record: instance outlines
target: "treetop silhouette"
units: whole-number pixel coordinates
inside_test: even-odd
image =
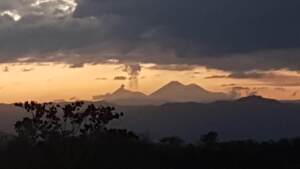
[[[85,105],[84,102],[80,101],[63,105],[59,104],[49,103],[39,103],[33,101],[29,102],[21,103],[16,103],[15,106],[23,108],[29,113],[30,113],[31,117],[25,117],[20,121],[16,122],[15,127],[17,133],[20,138],[36,143],[41,141],[45,141],[54,138],[60,137],[64,138],[73,137],[81,137],[103,132],[108,131],[107,125],[114,119],[118,119],[124,114],[115,112],[115,107],[106,106],[108,107],[100,106],[96,106],[93,104]]]

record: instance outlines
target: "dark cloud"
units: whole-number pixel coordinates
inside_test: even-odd
[[[95,80],[107,80],[107,78],[105,77],[97,77],[99,78],[95,78]]]
[[[69,68],[80,68],[84,66],[84,64],[82,63],[74,63],[70,65],[69,64]]]
[[[224,78],[228,78],[228,76],[226,75],[211,75],[213,76],[208,76],[204,78],[207,79],[217,79]]]
[[[26,8],[21,7],[29,4],[12,3],[19,0],[6,0],[0,3],[0,11],[15,8],[24,16],[21,21],[14,23],[5,20],[8,20],[0,16],[0,62],[7,62],[18,61],[19,57],[29,56],[31,62],[50,61],[64,62],[81,66],[85,63],[99,63],[111,58],[119,59],[123,62],[144,62],[157,63],[162,68],[169,64],[192,64],[233,71],[245,71],[257,69],[263,70],[284,68],[300,70],[300,49],[300,24],[299,20],[300,12],[300,1],[296,0],[207,0],[116,0],[80,0],[73,16],[61,18],[55,18],[53,13],[46,12],[52,9],[49,5],[45,11],[49,16],[38,16]]]
[[[241,79],[259,79],[270,78],[274,78],[287,77],[283,75],[279,75],[274,73],[258,72],[234,72],[228,75],[214,75],[206,77],[206,79],[220,79],[224,78]]]
[[[34,70],[34,68],[25,68],[20,71],[24,72],[29,72]]]
[[[299,48],[300,44],[300,24],[298,21],[300,1],[293,0],[289,1],[281,0],[253,0],[249,1],[233,0],[224,1],[216,0],[183,0],[179,1],[169,0],[117,0],[113,1],[103,0],[88,0],[79,2],[79,7],[74,15],[78,17],[96,16],[101,17],[109,15],[118,19],[119,29],[123,31],[116,31],[116,36],[123,40],[131,40],[134,47],[138,44],[149,43],[159,44],[165,50],[174,50],[179,57],[188,58],[197,58],[199,63],[205,64],[212,67],[227,69],[253,69],[257,68],[266,69],[284,67],[288,67],[298,69],[300,65],[291,62],[291,60],[299,58],[297,51],[286,51]],[[283,52],[276,51],[276,55],[270,51],[279,50]],[[230,62],[223,62],[227,59],[233,60]]]
[[[255,72],[251,73],[244,73],[232,74],[228,76],[229,78],[242,79],[250,79],[262,82],[267,85],[278,86],[291,86],[289,87],[296,86],[300,86],[300,76],[294,75],[290,75],[271,73],[267,73],[263,72],[257,73],[259,72]]]
[[[129,87],[132,89],[137,89],[139,84],[138,82],[140,73],[142,69],[142,68],[140,64],[127,64],[123,66],[125,67],[124,68],[123,71],[127,73],[128,73],[129,79],[128,77],[129,81]]]
[[[294,48],[300,46],[299,33],[300,24],[298,21],[300,2],[295,0],[288,1],[282,0],[253,0],[249,1],[233,0],[222,1],[218,0],[183,0],[179,1],[169,0],[116,0],[112,1],[104,0],[87,0],[79,2],[79,6],[75,14],[78,17],[96,16],[101,17],[108,15],[114,16],[120,19],[122,23],[123,32],[118,32],[121,37],[131,38],[134,40],[141,40],[145,34],[151,34],[150,39],[156,39],[161,41],[166,40],[163,44],[166,46],[174,45],[179,47],[178,52],[183,54],[195,51],[199,51],[205,55],[222,56],[228,53],[236,53],[251,52],[259,50],[286,48]],[[176,41],[166,41],[172,39]],[[155,35],[164,35],[157,37]]]
[[[160,70],[175,71],[190,71],[195,69],[196,68],[198,67],[196,65],[180,64],[172,64],[164,65],[160,64],[162,65],[156,65],[149,67],[149,69],[156,70]]]
[[[291,75],[283,74],[268,72],[257,72],[253,71],[251,72],[237,72],[227,75],[215,75],[207,77],[205,78],[208,79],[221,79],[225,78],[229,79],[252,80],[259,82],[261,82],[260,84],[258,83],[253,85],[262,85],[281,86],[291,86],[289,87],[296,86],[300,86],[300,76],[298,75]]]
[[[234,93],[235,93],[240,96],[250,96],[257,95],[262,91],[269,90],[269,88],[265,87],[254,87],[252,88],[250,87],[236,86],[231,88],[233,94]]]
[[[123,76],[118,76],[114,77],[114,80],[127,80],[127,77]]]
[[[276,76],[276,75],[272,73],[268,73],[252,72],[235,72],[237,73],[233,73],[226,77],[228,78],[243,79],[259,79],[271,76]]]
[[[232,87],[238,85],[233,83],[232,83],[230,84],[223,84],[220,86],[225,87]]]
[[[288,91],[284,88],[280,87],[278,88],[274,88],[274,90],[282,92],[285,92]]]
[[[252,89],[248,87],[235,86],[237,87],[232,87],[233,90],[240,91],[244,90],[248,91]]]
[[[259,91],[264,90],[268,90],[270,88],[266,87],[256,87],[252,88],[252,90]]]
[[[6,66],[3,68],[3,72],[9,72],[9,68],[10,67]]]
[[[202,74],[202,72],[193,72],[193,74],[197,75]]]

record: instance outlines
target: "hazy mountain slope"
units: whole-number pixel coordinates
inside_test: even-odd
[[[140,92],[136,92],[125,89],[124,85],[121,86],[121,87],[111,94],[102,95],[98,96],[94,96],[94,99],[97,100],[105,100],[105,101],[117,104],[124,105],[131,105],[133,104],[138,105],[142,105],[149,104],[150,102],[145,94],[144,94]]]
[[[218,93],[210,92],[195,84],[185,85],[181,84],[180,82],[174,81],[167,84],[153,93],[148,97],[150,97],[154,100],[155,99],[167,100],[169,102],[192,102],[190,101],[199,102],[209,102],[219,100],[226,100],[231,98],[231,97],[223,93]]]
[[[123,84],[121,87],[111,94],[102,95],[98,96],[95,96],[95,98],[107,100],[105,101],[109,101],[119,99],[137,98],[142,98],[146,97],[146,95],[140,92],[135,92],[127,90]]]
[[[226,100],[233,99],[233,96],[227,94],[210,92],[195,84],[184,85],[176,81],[174,81],[167,84],[156,91],[149,95],[146,95],[140,92],[136,92],[125,89],[123,85],[117,90],[111,94],[102,95],[93,97],[96,100],[104,100],[113,103],[121,105],[160,105],[165,103],[174,102],[191,102],[189,101],[198,102],[209,102],[219,100]]]
[[[14,125],[16,121],[26,116],[26,114],[22,109],[18,108],[13,105],[9,104],[0,104],[0,131],[2,132],[13,133],[14,131]]]
[[[300,104],[282,103],[277,101],[265,99],[257,97],[249,97],[235,101],[225,101],[206,104],[196,103],[183,103],[167,104],[160,106],[152,106],[142,107],[138,106],[126,107],[119,107],[119,109],[127,112],[122,120],[115,123],[116,126],[128,128],[140,133],[147,133],[155,138],[166,136],[178,135],[188,140],[195,140],[199,138],[201,134],[205,133],[211,130],[219,132],[222,138],[227,139],[268,139],[277,139],[283,137],[293,137],[300,136],[300,134],[298,130],[300,126]]]

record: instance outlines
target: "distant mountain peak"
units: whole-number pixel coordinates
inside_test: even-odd
[[[261,96],[257,95],[251,95],[249,96],[248,96],[238,99],[239,101],[248,100],[264,100],[265,98]]]
[[[119,88],[112,93],[110,94],[106,94],[108,95],[112,95],[110,96],[124,94],[129,94],[129,95],[133,94],[146,95],[141,92],[136,91],[132,91],[128,89],[127,90],[124,84],[122,84]]]
[[[155,104],[161,104],[173,102],[210,102],[218,100],[228,100],[233,98],[229,95],[224,93],[209,92],[211,91],[206,90],[200,86],[196,84],[192,84],[186,85],[178,81],[171,81],[156,91],[149,95],[147,95],[141,92],[136,91],[132,91],[125,88],[125,85],[122,85],[116,90],[112,93],[110,93],[104,95],[96,96],[92,97],[97,100],[104,100],[110,102],[120,104],[133,105],[150,104],[148,105]]]
[[[257,95],[253,95],[245,97],[244,97],[237,100],[239,102],[278,102],[277,100],[268,98],[265,98],[261,96]]]
[[[120,89],[125,89],[125,85],[123,83],[120,87]]]
[[[113,101],[118,100],[128,99],[130,102],[130,99],[145,99],[143,98],[147,97],[144,93],[140,92],[132,91],[126,89],[125,86],[126,85],[121,85],[119,88],[112,93],[111,94],[109,93],[104,95],[96,96],[92,97],[97,100],[104,100],[109,102]]]
[[[161,88],[177,87],[179,88],[179,87],[188,89],[189,88],[193,88],[198,89],[205,90],[205,89],[198,85],[194,83],[186,85],[185,85],[182,83],[178,81],[172,81],[168,83]]]
[[[182,83],[178,81],[172,81],[163,86],[161,88],[151,94],[153,95],[157,94],[161,92],[168,92],[166,91],[172,92],[176,92],[176,90],[180,90],[180,92],[199,91],[198,92],[202,91],[201,92],[207,93],[210,91],[205,90],[205,89],[198,85],[193,83],[194,84],[185,85]]]
[[[230,97],[223,93],[217,93],[206,90],[200,86],[196,84],[193,84],[185,85],[180,82],[176,81],[171,81],[156,91],[151,94],[150,97],[154,99],[158,99],[165,100],[169,102],[209,102],[217,100],[221,100],[225,99],[225,100],[229,98]]]
[[[186,86],[189,88],[194,88],[199,90],[206,91],[204,88],[198,85],[193,83],[194,84],[190,84]]]
[[[116,93],[123,92],[129,91],[128,92],[130,91],[126,89],[124,84],[122,84],[117,90],[112,93]]]
[[[172,81],[167,84],[164,86],[186,86],[184,84],[178,81]]]

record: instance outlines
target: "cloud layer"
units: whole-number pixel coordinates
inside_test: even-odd
[[[300,27],[299,16],[300,0],[228,0],[224,1],[218,0],[125,0],[75,0],[2,0],[0,4],[0,29],[0,62],[15,62],[25,57],[30,61],[51,61],[64,62],[80,66],[84,63],[99,63],[111,58],[118,59],[124,62],[152,62],[160,65],[175,64],[188,64],[199,65],[231,71],[241,71],[259,69],[264,70],[286,68],[300,71],[300,49]]]

